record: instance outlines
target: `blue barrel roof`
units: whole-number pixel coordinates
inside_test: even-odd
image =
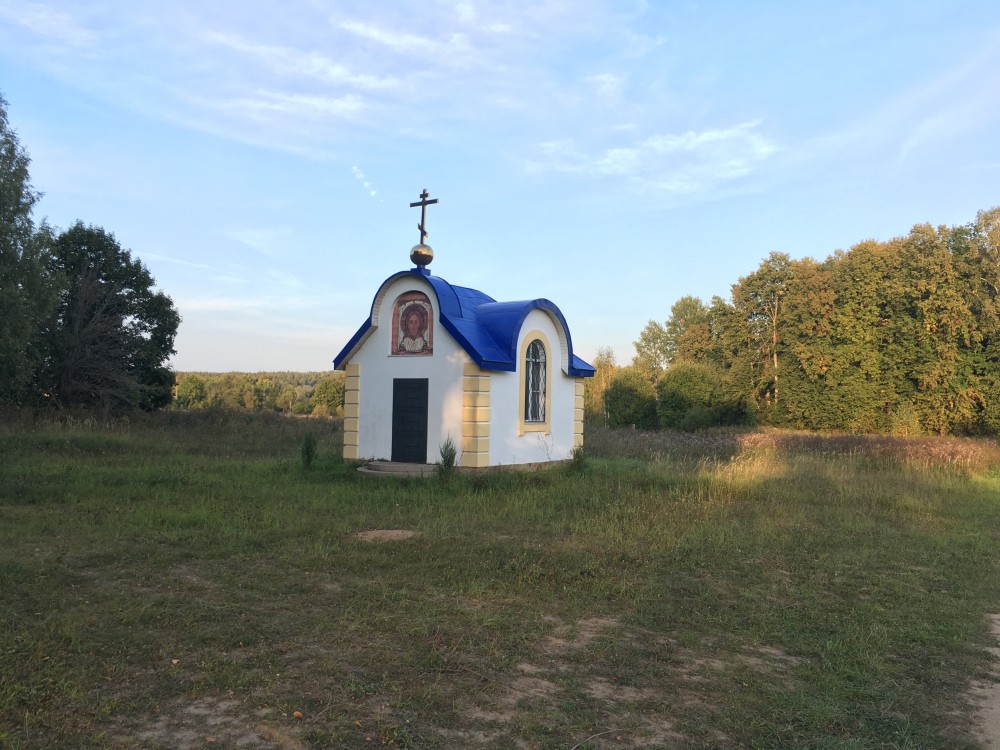
[[[393,274],[380,287],[373,301],[370,315],[333,361],[335,369],[340,369],[366,338],[372,329],[375,310],[383,291],[390,283],[403,276],[410,275],[418,276],[430,284],[437,297],[441,323],[480,368],[487,370],[515,371],[517,358],[517,338],[524,320],[531,311],[537,309],[545,311],[553,317],[564,334],[568,350],[568,375],[576,377],[592,377],[595,372],[594,368],[574,354],[569,327],[559,308],[547,299],[499,302],[479,290],[454,285],[420,268]]]

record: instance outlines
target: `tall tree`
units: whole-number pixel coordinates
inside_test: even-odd
[[[974,431],[1000,435],[1000,206],[990,210],[979,212],[975,221],[967,226],[954,228],[951,232],[949,243],[961,293],[976,323],[978,344],[963,354],[971,375],[973,390],[978,403],[978,413]]]
[[[43,384],[49,397],[59,406],[71,405],[153,409],[170,402],[173,377],[165,362],[171,354],[180,319],[169,297],[155,290],[153,278],[143,264],[120,246],[111,233],[78,222],[55,239],[50,270],[58,282],[58,305],[47,329]]]
[[[615,373],[618,369],[612,347],[600,347],[593,362],[595,370],[594,376],[585,382],[584,404],[585,416],[589,422],[606,426],[608,422],[608,414],[605,402],[605,394]]]
[[[338,408],[343,406],[345,390],[345,379],[342,373],[334,373],[316,384],[312,392],[311,403],[315,413],[336,416]]]
[[[16,133],[9,125],[6,100],[0,95],[0,402],[22,402],[28,397],[39,360],[37,335],[41,322],[51,310],[54,300],[45,265],[51,234],[45,225],[36,233],[31,214],[39,195],[32,187],[29,180],[29,157],[19,143]]]
[[[772,408],[779,398],[779,353],[780,337],[779,330],[783,306],[782,299],[785,294],[790,275],[790,259],[787,254],[772,252],[756,271],[740,279],[732,288],[732,304],[741,325],[747,345],[746,357],[742,365],[750,370],[744,376],[751,386],[750,398],[757,399],[767,409]]]
[[[698,362],[712,359],[713,348],[715,343],[711,323],[711,310],[699,298],[692,296],[683,296],[671,306],[671,314],[665,325],[666,340],[668,363],[672,364],[679,360]]]
[[[789,263],[790,277],[783,300],[783,336],[786,365],[783,371],[782,399],[777,405],[776,420],[786,424],[817,429],[828,429],[836,427],[841,416],[831,401],[830,374],[834,361],[831,320],[836,298],[832,283],[831,262],[822,264],[808,258]]]
[[[670,361],[669,340],[664,325],[650,319],[640,333],[638,339],[632,343],[636,353],[631,366],[643,374],[653,384],[660,377]]]
[[[657,381],[676,360],[697,361],[711,361],[716,364],[720,363],[721,353],[719,347],[718,334],[713,325],[713,308],[708,306],[699,298],[692,296],[683,296],[671,306],[671,314],[663,324],[653,320],[648,321],[633,345],[637,353],[631,365],[645,372],[652,381]]]

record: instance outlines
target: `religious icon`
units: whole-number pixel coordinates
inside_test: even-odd
[[[431,355],[433,350],[433,319],[432,308],[428,299],[423,293],[414,291],[401,295],[394,304],[393,319],[394,338],[391,355]]]

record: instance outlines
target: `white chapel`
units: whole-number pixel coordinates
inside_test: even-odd
[[[501,303],[477,290],[452,284],[427,270],[434,254],[425,241],[426,206],[438,202],[424,191],[416,205],[422,208],[421,241],[409,254],[414,267],[389,276],[376,291],[368,317],[334,360],[334,368],[346,371],[344,458],[352,460],[375,459],[422,464],[439,462],[441,446],[450,438],[458,450],[458,466],[481,467],[541,463],[566,459],[583,441],[584,379],[594,375],[594,368],[575,355],[568,323],[555,303],[543,298]]]

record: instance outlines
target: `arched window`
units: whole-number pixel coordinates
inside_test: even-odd
[[[544,344],[536,338],[528,345],[525,361],[525,387],[524,422],[545,422],[546,418],[545,410],[546,402],[546,356]]]

